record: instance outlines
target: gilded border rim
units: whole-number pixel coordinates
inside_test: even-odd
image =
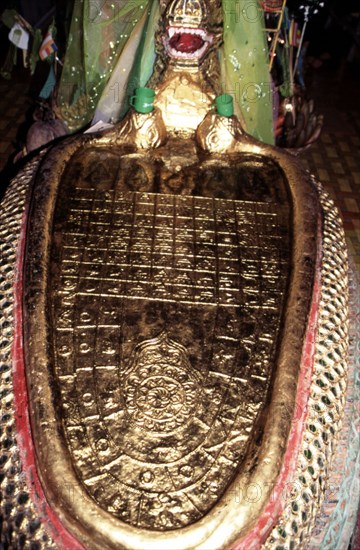
[[[268,146],[256,146],[256,153],[268,155],[285,170],[293,192],[295,236],[293,270],[293,285],[289,305],[291,314],[285,322],[285,333],[288,329],[287,344],[291,349],[297,351],[296,360],[291,353],[292,362],[289,368],[289,355],[282,350],[279,361],[279,368],[283,376],[283,381],[277,375],[273,392],[278,402],[272,402],[268,411],[267,432],[271,434],[267,441],[268,449],[262,448],[258,458],[263,470],[259,476],[259,465],[255,476],[242,476],[246,483],[254,483],[260,476],[260,482],[265,477],[274,481],[278,479],[280,465],[269,467],[266,453],[272,453],[277,438],[285,445],[287,437],[281,437],[281,433],[289,433],[289,420],[285,419],[282,395],[288,391],[292,397],[291,402],[295,403],[296,379],[301,353],[296,329],[302,326],[302,335],[305,331],[305,321],[307,317],[310,298],[305,299],[299,289],[303,279],[299,272],[307,269],[303,256],[311,256],[315,252],[314,231],[317,221],[314,217],[318,202],[315,191],[309,184],[297,187],[298,175],[298,166],[286,155]],[[130,538],[135,535],[137,542],[139,536],[147,548],[154,540],[154,533],[138,529],[125,525],[123,534],[116,532],[118,521],[111,517],[106,512],[102,512],[101,526],[98,521],[98,534],[94,531],[93,524],[89,518],[98,511],[88,496],[80,493],[78,499],[87,501],[87,517],[83,518],[83,527],[74,526],[67,516],[74,502],[67,502],[66,510],[62,509],[61,499],[66,499],[66,495],[60,495],[59,486],[51,479],[42,479],[42,483],[47,487],[47,495],[52,505],[56,508],[61,521],[87,545],[96,548],[98,543],[110,548],[114,545],[126,546],[130,541],[130,547],[134,547]],[[55,148],[45,161],[42,168],[34,197],[33,208],[41,212],[44,207],[44,187],[48,187],[50,194],[56,193],[56,183],[66,161],[76,149],[76,142],[61,150]],[[215,523],[212,534],[216,539],[208,539],[207,543],[216,544],[217,528],[224,519],[224,515],[221,510],[224,505],[221,498],[207,516],[192,526],[175,531],[177,542],[180,537],[180,530],[184,538],[178,548],[190,547],[185,540],[194,541],[194,531],[198,533],[198,542],[191,547],[201,544],[203,528],[212,514]],[[29,384],[32,401],[32,414],[38,414],[35,403],[37,398],[31,388],[40,387],[48,394],[48,403],[51,403],[51,393],[49,385],[38,379],[36,371],[39,363],[39,352],[44,349],[45,343],[37,338],[41,330],[37,327],[31,335],[31,344],[27,343],[29,356],[37,358],[36,365],[30,364]],[[243,525],[239,527],[239,520],[243,519],[243,507],[240,502],[229,521],[235,526],[227,544],[232,545],[252,527],[251,521],[247,524],[248,529]],[[53,439],[49,432],[49,423],[46,422],[45,438],[53,447],[55,457],[67,452],[60,440],[53,446]],[[46,457],[40,447],[37,451],[37,459],[40,465],[40,476],[47,472]],[[169,541],[167,533],[156,536],[156,548],[168,547]],[[46,258],[43,256],[38,264],[40,271],[46,272]],[[34,438],[38,441],[41,436],[35,421],[33,425]],[[106,542],[106,532],[114,530],[115,534],[112,542]],[[38,297],[35,301],[35,307],[44,310],[43,300]],[[280,418],[281,422],[275,429],[270,425],[272,418]],[[34,237],[40,243],[43,238],[36,227]],[[49,177],[50,170],[53,175],[51,179],[46,181],[43,174]],[[290,316],[293,327],[286,329]],[[238,477],[231,485],[227,492],[230,492],[234,483],[239,483]],[[258,508],[258,516],[261,512],[264,501]],[[52,426],[53,435],[56,432],[56,426]],[[50,223],[51,217],[48,211],[47,219]],[[72,480],[73,472],[67,472]],[[248,152],[254,152],[253,145]],[[49,249],[46,241],[44,249]],[[33,342],[37,339],[37,342],[33,348]],[[28,334],[25,339],[29,342]],[[63,471],[59,479],[63,477]]]

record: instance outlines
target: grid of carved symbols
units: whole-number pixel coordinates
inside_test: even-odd
[[[60,199],[52,256],[52,279],[55,369],[61,392],[66,437],[79,478],[90,495],[104,508],[130,524],[160,530],[172,529],[190,524],[204,515],[223,494],[245,455],[247,442],[265,398],[273,365],[288,274],[289,243],[286,210],[282,205],[206,198],[108,190],[75,187]]]

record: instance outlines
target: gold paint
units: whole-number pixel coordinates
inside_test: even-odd
[[[1,497],[0,502],[0,512],[2,520],[1,531],[1,542],[5,544],[9,543],[14,549],[20,547],[25,539],[29,544],[33,543],[42,549],[48,548],[57,549],[56,545],[48,534],[46,527],[39,519],[35,505],[29,495],[31,488],[31,483],[21,462],[15,414],[14,403],[18,390],[13,381],[13,366],[14,298],[15,265],[18,252],[20,229],[23,217],[25,205],[34,176],[43,157],[44,152],[28,162],[8,188],[4,197],[0,202],[0,333],[0,361],[2,366],[0,374],[0,408],[2,412],[0,419],[2,434],[8,440],[1,447],[2,477],[0,484]],[[28,528],[31,523],[32,531]]]
[[[124,154],[93,147],[74,156],[63,179],[55,214],[52,256],[63,260],[52,264],[49,291],[56,305],[52,320],[55,372],[65,406],[62,412],[65,432],[76,470],[87,491],[101,507],[131,525],[162,531],[186,526],[201,518],[220,498],[244,458],[258,413],[263,408],[274,362],[289,268],[289,227],[283,179],[272,164],[250,156],[218,166],[188,154],[182,168],[180,158],[171,156],[172,144],[144,154]],[[172,194],[154,194],[158,180],[172,190]],[[266,186],[270,178],[279,195],[273,197]],[[254,188],[251,177],[259,179],[261,170],[263,183]],[[242,195],[246,200],[267,198],[267,203],[240,201]],[[273,252],[279,245],[283,251],[281,262]],[[163,161],[167,156],[174,161],[166,166]],[[214,188],[214,170],[220,180]],[[245,188],[236,189],[241,177]],[[79,178],[78,162],[81,158],[82,168]],[[227,189],[222,188],[226,177]]]
[[[314,366],[303,439],[292,484],[293,491],[286,495],[285,507],[278,524],[273,529],[262,549],[267,550],[275,550],[281,545],[292,543],[297,548],[307,548],[311,543],[312,530],[320,524],[323,528],[323,517],[318,517],[324,499],[335,446],[340,435],[345,405],[345,401],[349,402],[349,398],[346,394],[348,363],[355,360],[354,356],[349,359],[349,297],[348,274],[348,256],[344,230],[338,210],[322,186],[312,178],[314,185],[318,191],[324,217],[323,234],[323,250],[321,266],[321,291],[319,309],[319,324],[317,332],[314,361]],[[359,305],[358,286],[355,282],[353,298]],[[356,336],[356,325],[352,329],[352,333]],[[296,498],[297,507],[292,506]],[[336,494],[331,498],[338,499]]]
[[[168,6],[166,14],[166,24],[172,26],[200,28],[206,26],[207,20],[207,8],[202,0],[195,0],[191,2],[184,0],[173,0]]]
[[[234,116],[230,117],[220,116],[214,113],[208,113],[197,128],[196,135],[196,139],[200,147],[206,151],[215,154],[229,152],[234,152],[241,149],[245,143],[249,143],[255,146],[255,141],[251,140],[250,136],[245,135],[238,119]]]
[[[46,496],[63,523],[87,548],[170,549],[229,548],[253,527],[270,495],[265,490],[252,501],[235,496],[248,493],[252,486],[271,487],[278,477],[295,407],[296,385],[313,284],[319,204],[314,187],[291,157],[244,135],[237,120],[206,113],[216,93],[203,74],[211,51],[197,73],[172,59],[158,82],[156,109],[147,116],[131,112],[121,125],[99,137],[79,137],[51,151],[40,168],[33,194],[25,270],[25,346],[32,421],[39,471]],[[185,18],[207,20],[203,4],[189,1],[185,6]],[[178,17],[180,2],[173,2],[171,16]],[[290,208],[294,219],[289,226]]]
[[[159,109],[155,108],[153,112],[147,114],[139,113],[133,110],[130,111],[118,129],[117,136],[115,143],[119,144],[123,142],[128,142],[140,149],[156,148],[165,143],[167,135],[161,112]]]
[[[323,240],[325,247],[321,269],[322,277],[322,292],[314,372],[311,385],[312,402],[309,404],[302,451],[297,460],[297,467],[301,480],[293,482],[303,490],[297,496],[298,512],[293,509],[293,495],[287,492],[284,496],[285,511],[281,519],[281,531],[276,524],[264,548],[275,548],[280,544],[287,544],[293,540],[299,549],[309,541],[315,518],[326,487],[324,480],[328,477],[329,463],[341,422],[346,385],[348,342],[347,328],[348,322],[347,295],[347,258],[343,228],[335,206],[324,191],[320,189],[319,194],[325,218]],[[8,390],[1,395],[2,408],[9,413],[0,419],[4,432],[14,431],[13,389],[11,367],[12,329],[13,324],[12,307],[13,300],[12,291],[15,258],[26,194],[41,157],[29,164],[16,180],[12,182],[4,199],[0,205],[0,241],[2,260],[0,267],[0,287],[2,294],[0,321],[3,331],[0,354],[4,368],[1,374],[1,388]],[[30,522],[38,522],[39,518],[30,499],[21,504],[28,492],[27,478],[21,470],[18,447],[15,439],[13,444],[1,452],[8,467],[1,485],[4,497],[0,505],[3,516],[3,531],[4,537],[11,532],[13,545],[19,545],[21,538],[38,544],[41,549],[57,547],[45,531],[46,524],[41,524],[40,528],[30,535],[27,530],[27,523],[15,521],[19,512],[24,513]],[[312,452],[307,461],[313,469],[312,475],[304,465],[304,450]],[[10,494],[5,489],[10,482],[15,490]],[[72,485],[65,487],[71,498]],[[327,385],[329,373],[332,378],[331,386]],[[319,387],[319,374],[324,383]],[[293,532],[294,521],[298,532]],[[312,498],[314,489],[318,498]],[[327,341],[327,346],[322,345],[321,341]],[[321,413],[315,412],[320,405]],[[329,422],[329,411],[333,420]],[[317,430],[314,434],[314,421]],[[309,501],[312,509],[309,514]],[[329,314],[332,321],[329,325]],[[144,481],[149,479],[145,474]],[[14,476],[11,470],[16,471]]]
[[[48,158],[43,170],[51,166],[51,178],[36,188],[31,231],[33,244],[29,244],[27,266],[27,311],[37,311],[36,318],[28,317],[27,350],[30,387],[37,388],[31,397],[40,469],[47,495],[69,529],[89,548],[117,547],[126,548],[227,548],[250,528],[267,500],[266,491],[252,505],[231,496],[256,484],[275,483],[290,424],[289,410],[293,409],[300,355],[312,286],[316,225],[316,195],[306,179],[299,184],[298,167],[291,158],[275,149],[246,141],[245,152],[199,157],[193,141],[170,138],[165,144],[142,153],[123,138],[118,146],[118,128],[100,138],[86,138]],[[135,347],[153,338],[163,329],[169,330],[170,340],[190,351],[193,340],[188,321],[180,325],[184,307],[205,312],[221,303],[231,313],[236,304],[242,304],[246,315],[250,315],[252,300],[255,308],[259,296],[266,300],[265,288],[255,287],[260,272],[269,281],[269,302],[263,314],[273,309],[281,315],[281,302],[271,288],[288,278],[279,279],[278,268],[271,258],[277,247],[275,240],[288,233],[282,178],[269,187],[273,175],[254,188],[260,174],[273,173],[278,164],[286,173],[293,197],[294,217],[293,268],[277,368],[268,355],[270,371],[265,369],[264,354],[255,351],[261,341],[272,349],[278,324],[261,322],[263,338],[254,340],[254,365],[259,364],[260,372],[240,372],[234,378],[235,395],[247,397],[235,406],[237,422],[229,436],[237,452],[244,453],[239,473],[236,456],[220,461],[212,476],[221,486],[193,487],[206,497],[206,507],[194,501],[174,498],[169,481],[186,483],[193,467],[191,460],[181,464],[177,474],[169,470],[164,449],[150,462],[136,457],[130,454],[171,435],[155,435],[143,400],[147,397],[155,404],[160,394],[176,400],[161,409],[159,426],[165,413],[181,422],[175,429],[195,436],[194,427],[184,423],[179,403],[187,399],[190,412],[193,401],[200,401],[199,426],[204,429],[200,402],[216,403],[228,382],[223,359],[216,368],[200,361],[198,371],[214,382],[213,388],[188,378],[187,394],[170,375],[155,388],[151,376],[132,385],[129,380]],[[231,252],[231,239],[244,240],[243,254],[250,254],[243,285],[236,287],[237,260],[229,255],[223,287],[217,282],[224,268],[218,267],[213,279],[200,281],[202,266],[194,280],[194,231],[199,234],[215,231],[209,224],[217,204],[214,220],[234,223],[228,208],[239,208],[239,216],[244,216],[246,233],[219,231]],[[42,244],[55,229],[53,257],[63,257],[63,272],[54,266],[50,280],[55,292],[52,327],[46,328],[44,287],[50,283],[41,275],[48,271],[47,247]],[[185,263],[174,272],[174,218],[180,222],[182,209],[192,210],[197,205],[204,214],[203,223],[197,214],[178,235],[179,259]],[[142,303],[163,303],[174,318],[156,316],[148,336],[142,320],[134,320]],[[58,387],[62,393],[65,439],[58,435],[52,390]],[[259,395],[265,398],[270,373],[273,377],[270,405],[251,397],[251,387],[263,387]],[[147,490],[162,470],[166,495]],[[256,217],[270,216],[271,231],[249,221],[256,211]],[[252,251],[245,243],[256,234],[268,241]],[[248,440],[254,426],[263,434],[260,449]],[[53,229],[52,206],[59,182],[63,181]],[[134,325],[123,325],[121,338],[116,319],[123,312]],[[127,498],[117,488],[115,477],[128,481]],[[139,241],[127,217],[131,213],[139,220]],[[201,355],[201,348],[180,360],[185,366]],[[71,502],[61,487],[60,478],[73,487]],[[49,374],[46,340],[54,353]],[[258,250],[268,255],[258,272]],[[237,187],[243,164],[247,174],[241,187]],[[249,288],[248,301],[242,302],[240,291]],[[164,191],[177,194],[155,194],[161,181]],[[65,161],[71,154],[72,160],[63,176]],[[213,433],[219,438],[228,422]],[[122,250],[129,255],[128,264],[121,259]],[[234,335],[224,333],[228,347]],[[129,449],[130,455],[118,455],[119,449]],[[198,398],[198,392],[210,392],[207,398]],[[232,325],[224,321],[220,325],[229,331]],[[285,225],[277,238],[276,225]],[[179,452],[167,442],[165,450]],[[222,416],[208,408],[219,422]],[[75,203],[82,200],[82,215]],[[80,351],[72,358],[73,344]],[[135,393],[139,383],[145,394]],[[153,279],[149,278],[149,266],[153,266]],[[58,336],[51,340],[56,325]],[[132,419],[126,433],[124,424]],[[57,246],[65,246],[66,256]],[[83,263],[77,268],[79,253]],[[229,269],[234,260],[234,276]],[[145,421],[145,432],[138,426]],[[100,499],[102,508],[92,498]],[[216,386],[221,390],[216,399]]]
[[[26,270],[28,324],[26,339],[30,387],[38,389],[31,397],[33,424],[41,473],[47,495],[69,529],[89,548],[227,548],[249,531],[268,499],[265,490],[254,503],[235,498],[237,491],[276,482],[290,427],[301,352],[312,288],[317,220],[317,197],[306,179],[299,185],[296,165],[276,149],[259,144],[244,135],[236,118],[226,119],[207,113],[216,94],[201,72],[172,59],[157,87],[156,110],[146,116],[131,112],[121,125],[99,138],[79,139],[78,147],[47,159],[53,169],[49,182],[35,188]],[[294,212],[293,240],[290,263],[287,185],[291,189]],[[60,478],[73,486],[71,503],[60,486]],[[56,431],[56,417],[63,418],[63,437]],[[56,389],[62,400],[55,407],[52,392]],[[51,309],[50,326],[46,325],[45,309]],[[64,173],[64,154],[72,157]],[[58,199],[53,219],[54,196]],[[281,169],[286,173],[285,187]],[[286,296],[290,276],[290,293]]]
[[[169,69],[165,83],[161,84],[157,92],[155,103],[161,110],[163,115],[164,121],[168,130],[178,132],[183,131],[188,132],[196,129],[213,104],[215,98],[215,94],[212,90],[204,89],[203,80],[197,68],[193,72]]]
[[[219,86],[219,77],[220,71],[216,48],[219,44],[220,38],[218,30],[219,26],[219,7],[216,2],[206,3],[201,0],[174,0],[166,9],[164,15],[164,25],[158,41],[159,57],[165,65],[165,69],[156,80],[157,72],[156,68],[152,79],[156,92],[155,104],[161,111],[166,126],[169,132],[184,135],[191,135],[211,108],[217,93],[221,93]],[[166,42],[169,28],[200,30],[207,34],[208,48],[201,57],[175,58],[167,55]]]

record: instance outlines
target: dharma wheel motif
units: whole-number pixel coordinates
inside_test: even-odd
[[[125,394],[126,408],[132,422],[142,428],[159,434],[171,432],[188,422],[196,406],[198,395],[200,391],[199,382],[196,372],[192,370],[187,358],[186,351],[182,346],[168,340],[166,332],[162,332],[159,338],[142,343],[136,351],[131,372],[126,379]]]

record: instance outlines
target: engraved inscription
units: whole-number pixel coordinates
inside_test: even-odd
[[[163,530],[189,525],[206,514],[225,491],[244,459],[253,430],[267,394],[274,365],[289,274],[289,242],[288,207],[282,202],[259,202],[184,195],[155,194],[153,187],[134,192],[120,170],[125,161],[114,154],[113,162],[102,168],[104,182],[96,186],[91,175],[98,168],[90,155],[89,168],[81,175],[73,164],[67,173],[57,203],[51,258],[51,279],[54,365],[62,401],[64,429],[77,474],[89,493],[103,508],[134,526]],[[140,161],[148,182],[154,181],[155,166],[145,157]],[[207,168],[206,177],[210,182],[211,170]]]
[[[261,212],[256,212],[250,204],[244,213],[242,202],[194,197],[132,193],[107,193],[108,200],[94,190],[91,198],[85,202],[81,192],[72,199],[73,214],[63,227],[64,238],[64,264],[62,272],[62,281],[65,292],[77,290],[81,295],[129,297],[192,303],[235,305],[241,301],[242,294],[248,294],[254,308],[260,303],[260,293],[263,287],[270,306],[272,299],[271,289],[276,289],[276,282],[281,273],[278,255],[281,254],[281,229],[277,223],[276,206],[263,204]],[[262,288],[254,291],[253,277],[262,277]],[[251,230],[256,224],[264,234],[254,234]],[[112,215],[104,216],[108,207],[113,208]],[[80,252],[82,256],[80,278],[78,267]],[[78,226],[88,228],[86,237]],[[269,258],[270,250],[274,252],[275,258]],[[240,263],[244,266],[244,270],[239,269]]]

